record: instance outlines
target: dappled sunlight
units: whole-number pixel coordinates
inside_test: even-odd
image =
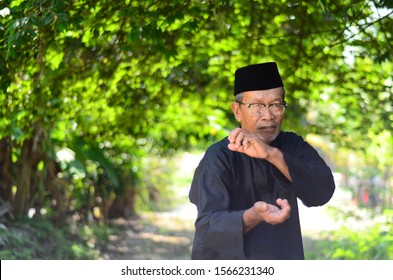
[[[116,234],[110,236],[108,244],[105,247],[102,254],[102,259],[123,260],[127,259],[134,260],[156,260],[167,259],[171,260],[175,259],[190,259],[191,249],[193,237],[193,224],[191,220],[172,216],[168,213],[143,213],[138,220],[117,222],[115,226],[119,229]]]
[[[146,232],[147,233],[141,233],[139,236],[139,237],[144,239],[148,239],[154,242],[159,243],[164,243],[178,245],[185,245],[189,244],[190,239],[185,237],[179,236],[171,236]]]

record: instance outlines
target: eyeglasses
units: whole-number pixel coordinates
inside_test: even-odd
[[[255,115],[260,115],[264,113],[266,108],[268,108],[271,114],[275,116],[278,116],[283,114],[287,106],[286,102],[280,103],[265,104],[261,103],[249,103],[251,104],[244,103],[240,101],[237,101],[237,103],[241,104],[249,108],[251,113]]]

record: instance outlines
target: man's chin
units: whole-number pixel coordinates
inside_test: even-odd
[[[279,133],[280,132],[274,131],[269,132],[265,131],[259,131],[258,135],[261,140],[266,143],[269,144],[275,140]]]

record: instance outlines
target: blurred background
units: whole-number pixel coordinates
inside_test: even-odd
[[[284,82],[288,106],[283,128],[300,134],[315,147],[334,172],[337,190],[330,203],[320,208],[300,208],[307,259],[393,259],[393,89],[393,0],[247,1],[233,0],[143,1],[23,0],[8,1],[0,0],[0,170],[0,259],[190,259],[195,211],[187,197],[194,170],[207,146],[226,136],[237,124],[230,109],[233,98],[234,70],[247,64],[276,61]]]

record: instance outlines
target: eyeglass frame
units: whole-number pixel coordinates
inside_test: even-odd
[[[283,115],[287,106],[287,104],[285,101],[281,102],[277,102],[269,104],[257,103],[259,102],[253,103],[245,103],[241,101],[236,100],[236,103],[243,105],[250,109],[252,105],[256,105],[263,106],[258,114],[259,115],[261,115],[265,111],[267,107],[269,111],[272,115],[276,116],[280,116]],[[282,109],[282,113],[278,114],[274,114],[270,108],[274,105],[279,105],[283,106]]]

